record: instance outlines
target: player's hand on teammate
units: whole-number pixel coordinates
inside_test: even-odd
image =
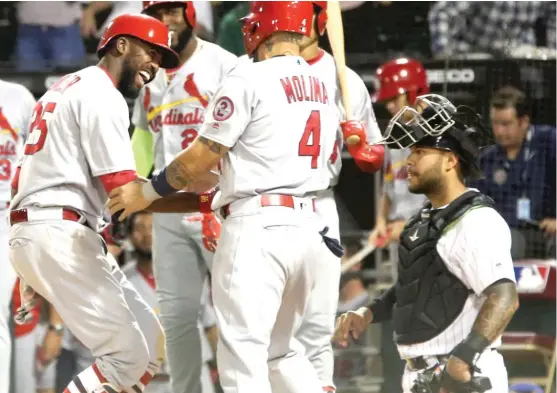
[[[373,316],[371,310],[366,307],[362,307],[356,311],[348,311],[337,318],[335,330],[333,337],[333,341],[343,347],[347,347],[351,339],[357,340],[366,328],[372,321]]]
[[[113,190],[109,194],[109,199],[107,206],[112,215],[118,215],[118,220],[121,221],[125,220],[129,215],[135,212],[143,210],[149,206],[150,202],[145,199],[143,193],[143,185],[144,181],[141,179],[137,179]]]

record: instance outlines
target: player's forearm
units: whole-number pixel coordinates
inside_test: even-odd
[[[52,304],[49,304],[49,324],[52,325],[58,325],[63,324],[63,320],[62,319]]]
[[[169,185],[176,190],[182,190],[194,184],[200,180],[216,166],[221,158],[226,152],[229,149],[218,143],[201,136],[199,136],[190,147],[180,153],[166,169],[166,179]]]
[[[396,302],[396,289],[395,284],[379,297],[373,300],[368,307],[372,314],[372,323],[377,323],[389,320],[392,318],[392,311],[394,306]]]
[[[188,193],[178,193],[155,200],[146,210],[155,213],[192,213],[200,211],[200,203],[198,194]]]
[[[85,11],[92,13],[92,15],[96,15],[96,14],[109,8],[112,6],[112,2],[106,1],[93,1],[95,2],[90,2],[88,6],[86,7]]]
[[[515,283],[508,280],[501,280],[487,288],[484,292],[486,299],[482,306],[473,326],[473,330],[491,343],[501,335],[519,306],[519,301]]]
[[[392,204],[391,203],[390,199],[387,194],[387,193],[384,192],[381,197],[379,204],[378,214],[377,215],[376,225],[381,221],[386,224],[388,217],[390,213]]]
[[[487,297],[479,312],[471,331],[467,337],[452,350],[451,354],[473,368],[479,355],[485,351],[493,341],[494,341],[501,335],[517,309],[519,305],[518,296],[515,285],[511,280],[504,279],[497,282],[488,287],[482,294]]]

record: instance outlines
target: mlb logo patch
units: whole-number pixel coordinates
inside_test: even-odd
[[[531,264],[526,265],[514,265],[514,271],[517,283],[517,288],[520,293],[543,293],[546,287],[551,267]]]

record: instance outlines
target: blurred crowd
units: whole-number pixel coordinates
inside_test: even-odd
[[[520,2],[495,1],[491,2],[432,2],[346,1],[342,5],[347,53],[362,53],[381,57],[394,52],[425,58],[463,55],[485,57],[502,56],[547,58],[555,56],[556,14],[555,3],[538,1]],[[128,12],[141,12],[141,1],[43,2],[20,1],[0,3],[0,60],[7,66],[23,71],[37,71],[58,68],[77,68],[94,60],[96,45],[105,26],[116,16]],[[244,54],[238,19],[247,13],[248,2],[194,1],[198,20],[197,34],[203,39],[215,42],[236,55]]]

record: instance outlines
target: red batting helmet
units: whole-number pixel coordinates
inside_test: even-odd
[[[409,105],[414,105],[417,96],[429,93],[426,71],[423,65],[417,60],[406,58],[400,58],[388,62],[379,67],[376,72],[377,77],[379,81],[379,88],[378,92],[374,98],[378,101],[383,101],[392,99],[405,92],[408,96]]]
[[[196,27],[196,14],[194,5],[192,1],[143,1],[143,13],[150,14],[150,11],[154,8],[161,5],[169,5],[180,6],[180,5],[184,6],[184,18],[188,24],[192,29]]]
[[[99,43],[97,50],[97,56],[102,57],[107,47],[112,40],[120,36],[130,36],[143,41],[153,46],[158,50],[162,57],[161,68],[176,68],[179,64],[179,56],[169,46],[169,33],[167,28],[163,23],[152,17],[146,15],[136,14],[123,14],[113,19],[107,26]]]
[[[328,19],[327,14],[327,1],[313,1],[314,5],[315,5],[320,9],[318,10],[317,11],[317,25],[318,33],[319,35],[323,35],[325,31],[327,20]]]
[[[242,30],[245,48],[248,55],[252,55],[259,45],[271,35],[277,32],[289,32],[301,34],[309,37],[311,33],[311,25],[313,18],[313,3],[309,1],[253,1],[251,5],[250,13],[245,17],[241,19],[243,26]]]

